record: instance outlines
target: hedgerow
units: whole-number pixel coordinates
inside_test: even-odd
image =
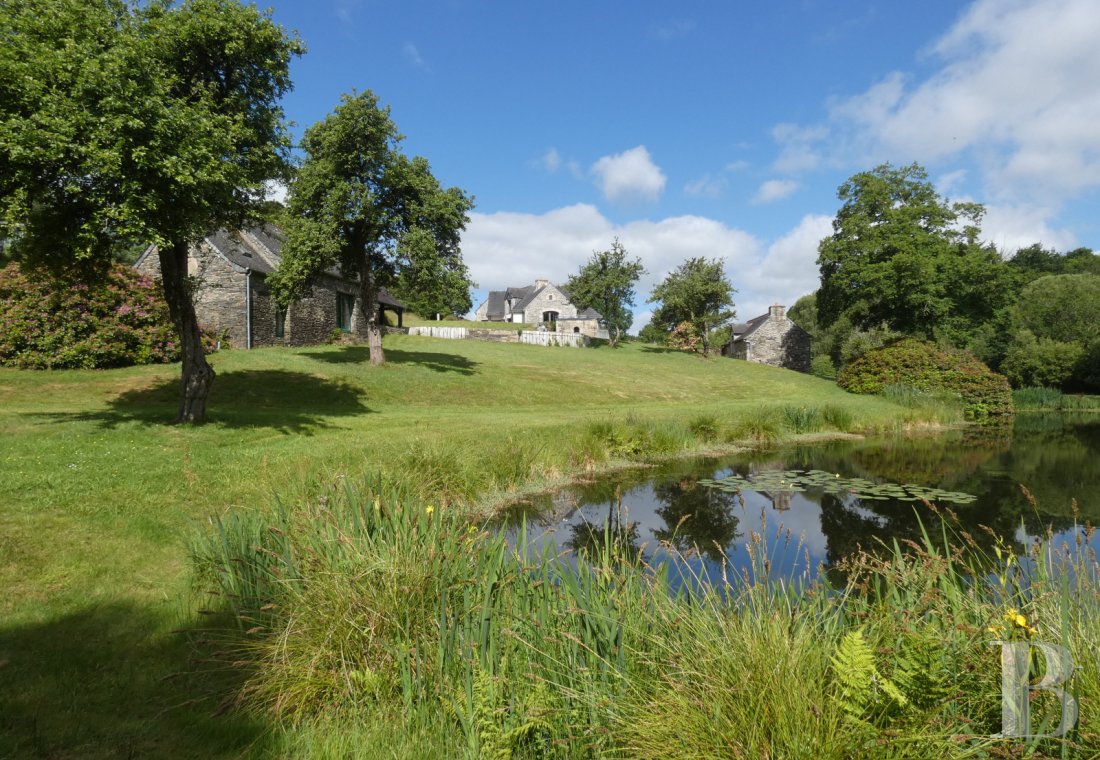
[[[957,395],[962,399],[967,417],[973,419],[1013,413],[1011,389],[1006,378],[992,371],[983,363],[965,351],[943,348],[914,338],[907,338],[878,349],[874,349],[842,369],[837,378],[839,386],[854,393],[879,394],[888,386],[903,385],[929,392],[946,391]]]
[[[178,361],[180,356],[178,342],[167,307],[154,282],[122,264],[114,266],[100,283],[94,284],[61,279],[11,263],[0,270],[0,365],[30,369],[103,368]]]

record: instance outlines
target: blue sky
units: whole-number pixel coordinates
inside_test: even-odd
[[[650,271],[639,285],[636,328],[648,321],[647,295],[652,286],[689,255],[724,258],[741,320],[762,313],[771,302],[789,303],[817,287],[816,248],[838,207],[835,190],[848,176],[881,163],[923,163],[942,193],[954,200],[977,200],[988,206],[982,236],[1007,253],[1035,241],[1061,250],[1100,246],[1100,43],[1100,4],[1092,0],[927,0],[921,3],[791,0],[767,2],[519,2],[334,0],[313,2],[274,0],[274,19],[299,33],[310,51],[293,65],[294,90],[283,104],[298,133],[333,110],[343,92],[371,89],[390,107],[409,153],[427,156],[440,180],[473,193],[478,203],[463,239],[463,252],[478,287],[474,305],[490,289],[527,284],[541,276],[561,283],[593,253],[617,237]]]

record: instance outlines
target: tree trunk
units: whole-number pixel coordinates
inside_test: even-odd
[[[379,310],[377,306],[377,289],[374,280],[366,266],[363,266],[360,278],[360,307],[362,316],[366,320],[369,356],[370,365],[384,365],[385,359],[382,344],[381,326],[379,324]]]
[[[180,343],[182,363],[181,400],[175,423],[202,424],[205,420],[207,397],[215,375],[214,370],[205,359],[201,335],[187,278],[187,256],[188,246],[186,242],[178,242],[159,250],[159,256],[164,294]]]
[[[614,348],[617,347],[619,342],[621,338],[621,330],[616,326],[612,326],[611,329],[610,347]]]

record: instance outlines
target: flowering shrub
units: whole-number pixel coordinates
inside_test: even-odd
[[[701,337],[696,327],[689,322],[685,321],[678,324],[667,337],[667,345],[672,348],[686,351],[697,352],[700,350],[702,343]]]
[[[965,404],[965,413],[970,418],[981,418],[993,415],[1010,414],[1013,410],[1011,390],[1005,377],[994,372],[973,356],[963,351],[942,348],[910,337],[877,349],[873,349],[842,369],[837,378],[838,386],[855,393],[881,393],[887,386],[904,385],[927,392],[945,391],[958,395]]]
[[[80,282],[54,279],[43,273],[22,269],[14,262],[0,270],[0,365],[36,369],[75,368],[103,368],[179,361],[178,339],[162,296],[153,281],[122,265],[113,267],[103,282],[91,285]]]

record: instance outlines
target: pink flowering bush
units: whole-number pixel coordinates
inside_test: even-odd
[[[55,279],[44,273],[23,269],[13,262],[0,270],[0,365],[36,369],[81,368],[104,368],[179,361],[180,356],[177,337],[161,293],[153,281],[122,265],[115,265],[103,282],[94,285]]]

